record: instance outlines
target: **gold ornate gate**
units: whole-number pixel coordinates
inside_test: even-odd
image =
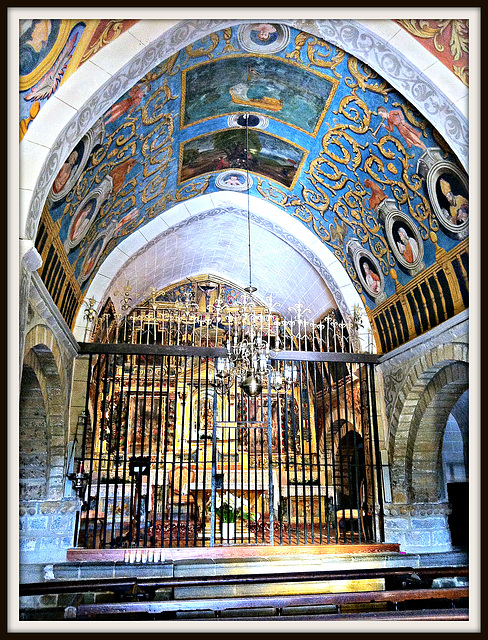
[[[284,351],[273,354],[274,367],[287,362],[294,375],[279,389],[274,389],[271,374],[256,398],[245,395],[236,382],[224,388],[216,384],[215,361],[225,353],[221,347],[80,343],[80,354],[89,360],[84,431],[75,456],[78,475],[85,480],[78,530],[78,546],[89,548],[152,547],[186,547],[237,544],[280,545],[380,542],[382,538],[381,478],[374,389],[374,356],[331,352]]]

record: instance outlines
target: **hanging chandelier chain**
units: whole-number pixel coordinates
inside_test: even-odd
[[[246,147],[245,151],[246,155],[246,173],[247,195],[247,215],[248,237],[248,254],[249,276],[249,292],[251,296],[253,290],[252,285],[252,261],[251,238],[250,211],[250,193],[249,170],[249,133],[248,129],[249,115],[248,113],[245,114],[246,126]]]

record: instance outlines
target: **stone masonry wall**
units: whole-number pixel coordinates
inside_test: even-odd
[[[384,509],[385,513],[384,525],[385,529],[385,543],[398,543],[402,552],[415,553],[447,552],[452,550],[451,537],[448,522],[448,516],[451,510],[446,502],[439,504],[425,504],[401,505],[387,504]]]
[[[53,500],[39,501],[31,500],[20,503],[19,510],[19,546],[20,554],[19,559],[21,564],[27,564],[61,562],[66,560],[66,549],[71,548],[74,542],[74,532],[76,512],[79,507],[79,500],[65,499],[63,500]]]

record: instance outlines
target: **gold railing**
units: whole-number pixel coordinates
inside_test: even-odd
[[[77,312],[83,298],[79,284],[74,275],[74,270],[68,259],[59,235],[60,222],[54,222],[45,208],[42,213],[35,244],[36,248],[39,252],[42,260],[42,265],[39,271],[41,278],[53,300],[70,328],[73,328]]]
[[[468,249],[469,239],[467,238],[448,252],[438,247],[436,253],[436,262],[403,286],[397,282],[395,293],[373,310],[369,310],[368,314],[375,339],[378,353],[388,352],[438,325],[468,307]]]

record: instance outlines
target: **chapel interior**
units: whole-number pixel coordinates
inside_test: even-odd
[[[468,552],[474,503],[469,488],[469,452],[477,438],[469,429],[469,335],[468,20],[374,19],[55,19],[16,19],[19,30],[19,277],[18,470],[19,524],[16,536],[20,623],[95,617],[117,619],[186,619],[205,606],[184,598],[213,598],[207,618],[221,618],[225,596],[255,599],[238,606],[259,611],[268,598],[314,597],[303,617],[413,615],[410,607],[385,597],[393,588],[428,588],[433,605],[416,595],[425,620],[467,619]],[[375,605],[361,604],[360,592],[376,593]],[[346,591],[348,605],[332,602],[332,594]],[[272,601],[273,615],[284,615],[286,603]],[[258,586],[241,585],[239,574],[249,574]],[[298,588],[308,575],[316,585]]]

